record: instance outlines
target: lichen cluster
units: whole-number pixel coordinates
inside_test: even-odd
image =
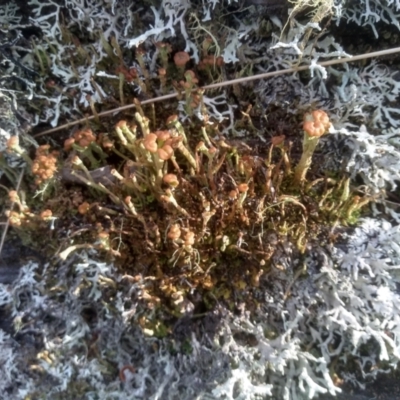
[[[244,141],[229,139],[220,135],[217,125],[183,125],[176,114],[168,117],[163,130],[150,130],[151,122],[140,107],[132,121],[120,120],[111,132],[97,135],[89,128],[77,130],[64,144],[64,160],[59,159],[59,175],[54,172],[54,153],[46,146],[39,147],[35,159],[28,163],[43,201],[36,204],[36,214],[18,201],[18,210],[9,212],[11,225],[26,236],[28,231],[36,235],[40,225],[46,238],[44,221],[76,219],[78,223],[66,239],[56,233],[50,251],[58,250],[58,257],[65,260],[77,249],[94,248],[116,263],[121,271],[135,280],[145,278],[142,297],[147,306],[160,311],[156,316],[162,320],[169,315],[181,316],[197,307],[211,308],[220,299],[234,308],[233,298],[242,298],[249,302],[254,300],[249,293],[258,286],[259,278],[272,268],[279,267],[272,260],[280,242],[292,242],[301,255],[315,241],[334,243],[331,232],[334,227],[356,223],[360,208],[369,202],[350,187],[350,178],[316,176],[312,168],[312,156],[320,137],[330,128],[328,115],[319,109],[305,115],[303,154],[298,161],[291,154],[291,145],[284,135],[272,137],[269,144],[254,149]],[[83,186],[83,198],[76,201],[74,209],[61,206],[62,198],[73,196],[66,186],[65,179]],[[49,165],[47,179],[39,166]],[[16,151],[11,139],[9,151]],[[13,193],[9,201],[16,203]],[[193,295],[201,296],[194,302]],[[53,193],[50,199],[45,192]],[[205,114],[203,120],[210,120]]]
[[[393,45],[397,35],[400,0],[345,1],[207,0],[200,2],[177,0],[156,2],[121,0],[30,0],[22,11],[12,2],[0,9],[0,72],[0,164],[2,224],[9,240],[19,235],[25,245],[38,251],[45,263],[27,262],[15,283],[0,284],[0,311],[10,316],[9,333],[0,332],[0,392],[10,399],[158,399],[162,398],[252,400],[262,398],[296,400],[340,393],[343,381],[360,385],[395,366],[400,359],[399,281],[400,239],[397,187],[400,175],[397,59],[321,66],[322,62]],[[265,71],[276,75],[256,81],[237,81]],[[347,43],[354,30],[347,22],[357,23],[357,45]],[[381,35],[380,42],[365,39],[370,29]],[[291,74],[280,74],[290,66]]]

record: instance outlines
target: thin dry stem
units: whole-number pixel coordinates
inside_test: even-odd
[[[10,222],[10,218],[8,218],[5,224],[2,235],[0,241],[0,257],[2,252],[2,251],[9,226]],[[23,169],[20,173],[16,187],[16,192],[18,193],[19,190],[21,185],[24,174],[24,170]],[[12,210],[15,204],[15,202],[13,202],[10,209]]]
[[[196,90],[205,90],[218,88],[256,80],[269,78],[275,76],[301,71],[309,69],[308,65],[295,67],[282,70],[275,71],[226,81],[208,85],[195,89]],[[102,117],[137,107],[137,104],[131,104],[102,112],[95,115],[83,118],[45,131],[32,136],[36,138],[65,129],[94,119],[97,117]],[[400,52],[400,47],[389,49],[369,53],[365,53],[360,55],[338,59],[326,61],[316,64],[322,66],[327,66],[349,62],[359,61],[360,60],[388,55]],[[180,93],[177,92],[147,100],[140,103],[142,105],[150,104],[171,99],[177,97]]]

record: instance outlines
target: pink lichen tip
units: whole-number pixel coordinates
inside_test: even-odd
[[[176,66],[181,68],[185,67],[186,63],[190,60],[190,56],[187,52],[183,51],[179,51],[181,52],[177,52],[174,56],[174,62]]]
[[[320,110],[315,110],[310,113],[305,114],[304,118],[303,129],[309,136],[314,137],[320,137],[329,129],[330,125],[330,121],[328,115],[324,111]]]

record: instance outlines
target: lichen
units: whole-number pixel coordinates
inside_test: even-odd
[[[398,1],[322,2],[299,1],[288,15],[252,0],[244,8],[236,1],[169,2],[150,7],[148,2],[78,0],[52,1],[31,0],[21,18],[13,2],[0,10],[0,24],[8,29],[0,46],[2,75],[0,97],[4,118],[0,123],[0,159],[3,221],[11,225],[8,236],[16,235],[41,252],[46,263],[27,262],[15,283],[0,286],[0,305],[12,319],[14,338],[0,330],[1,391],[9,398],[93,399],[160,398],[248,399],[271,398],[293,400],[339,393],[342,380],[359,385],[396,366],[400,357],[398,309],[399,217],[396,196],[399,166],[397,84],[394,66],[385,61],[323,68],[318,61],[344,57],[353,51],[333,25],[349,21],[372,27],[376,34],[398,14]],[[275,71],[308,62],[310,70],[256,82],[204,90],[202,86],[267,71]],[[332,123],[319,132],[325,134],[309,148],[302,123],[318,110],[324,110]],[[79,125],[31,139],[30,127],[40,134],[44,124],[55,126],[82,117],[88,118]],[[16,188],[19,171],[25,172],[21,186]],[[164,94],[167,101],[145,104]],[[27,14],[35,19],[35,25],[28,25]]]

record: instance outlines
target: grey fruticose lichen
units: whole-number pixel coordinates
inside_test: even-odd
[[[334,128],[323,141],[323,150],[342,158],[343,148],[347,149],[347,169],[352,176],[361,178],[367,193],[376,198],[391,217],[391,222],[377,214],[361,221],[358,227],[337,247],[310,247],[302,266],[287,242],[278,263],[286,270],[274,269],[259,281],[260,307],[251,318],[245,309],[237,316],[221,306],[208,315],[201,325],[187,319],[186,338],[190,351],[185,352],[170,340],[146,336],[139,327],[141,282],[132,283],[94,253],[82,253],[54,267],[27,263],[13,284],[0,284],[0,303],[12,316],[18,339],[0,329],[0,391],[4,399],[44,398],[117,399],[251,399],[270,398],[292,400],[316,398],[320,394],[341,392],[329,371],[333,363],[345,372],[339,377],[362,387],[366,378],[375,376],[384,368],[395,367],[400,359],[400,296],[398,291],[400,259],[400,214],[378,195],[384,190],[397,190],[400,170],[398,100],[400,87],[391,68],[372,63],[365,67],[319,68],[317,60],[345,56],[345,52],[329,32],[302,50],[300,44],[306,28],[320,29],[319,24],[296,21],[286,36],[279,37],[285,21],[273,14],[267,24],[267,39],[259,40],[256,31],[261,24],[248,23],[257,19],[262,8],[251,6],[243,20],[233,18],[220,26],[227,26],[225,48],[220,48],[225,64],[246,63],[261,71],[285,68],[313,48],[311,77],[307,85],[295,74],[258,83],[256,90],[258,97],[269,103],[278,104],[294,113],[306,110],[310,103],[326,106]],[[81,0],[47,1],[30,0],[31,16],[47,40],[36,39],[36,48],[49,56],[51,74],[62,81],[62,89],[50,95],[26,79],[25,92],[14,91],[12,79],[0,81],[0,94],[22,103],[28,98],[47,100],[48,107],[32,121],[34,125],[44,122],[57,126],[60,116],[71,117],[77,104],[88,106],[87,93],[97,103],[107,96],[107,80],[119,77],[99,73],[97,66],[106,53],[97,32],[101,29],[105,40],[116,40],[123,50],[142,44],[150,49],[153,43],[178,37],[194,60],[200,58],[195,36],[206,30],[220,8],[235,1],[206,0],[199,6],[188,1],[162,1],[158,7],[148,7],[147,2]],[[378,38],[377,21],[398,26],[400,1],[361,0],[356,2],[335,1],[333,20],[370,26]],[[81,44],[90,55],[83,66],[71,67],[69,49],[62,41],[63,23],[71,30],[86,35],[89,42]],[[214,98],[206,97],[204,102],[214,120],[226,120],[227,134],[246,135],[242,128],[235,131],[233,107],[226,103],[223,93]],[[0,24],[8,26],[9,31],[18,33],[21,29],[17,6],[10,2],[0,9]],[[15,46],[13,55],[30,68],[38,63],[32,55]],[[155,50],[144,57],[151,74],[155,74],[157,68]],[[136,370],[121,382],[118,371],[127,364]],[[19,67],[8,60],[6,66],[9,76],[17,74]],[[136,13],[142,18],[142,32],[132,23]],[[292,279],[300,267],[308,272],[299,279]],[[78,89],[80,95],[71,99],[70,90]],[[180,118],[188,118],[183,107],[179,107]],[[105,79],[95,86],[93,76]],[[200,20],[189,18],[192,12],[198,13]],[[83,316],[88,311],[95,317],[91,320]],[[335,77],[329,88],[325,78]]]

